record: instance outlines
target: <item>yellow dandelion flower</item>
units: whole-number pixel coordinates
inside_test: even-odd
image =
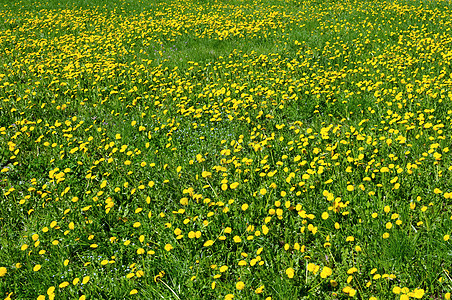
[[[425,291],[422,289],[416,289],[411,293],[411,297],[413,297],[417,299],[421,299],[425,294]]]
[[[307,266],[308,271],[310,272],[314,272],[314,271],[316,267],[317,266],[313,263],[309,263]]]
[[[49,296],[53,294],[54,294],[55,288],[56,287],[53,286],[49,287],[47,291],[47,295],[49,295]]]
[[[231,183],[229,187],[231,187],[229,188],[233,190],[236,189],[239,185],[239,183],[237,182],[233,182],[235,183]]]
[[[289,278],[293,278],[294,276],[294,269],[292,268],[287,268],[285,272],[288,277]]]
[[[262,290],[266,287],[263,285],[261,286],[259,286],[255,291],[256,294],[260,294],[264,291]]]
[[[332,269],[328,267],[324,267],[321,272],[320,275],[323,278],[325,278],[331,275],[332,275]]]
[[[129,294],[132,295],[134,295],[138,293],[139,292],[135,289],[132,289]]]
[[[392,290],[393,293],[396,294],[400,294],[401,292],[401,288],[397,286],[394,286]]]
[[[223,272],[222,273],[227,271],[228,270],[228,266],[224,265],[222,266],[221,266],[219,270],[221,271],[219,272]]]
[[[207,171],[203,171],[202,173],[202,177],[205,178],[209,177],[213,174],[212,173]]]
[[[208,247],[212,245],[213,245],[214,241],[210,240],[206,241],[203,245],[204,247]]]
[[[238,263],[239,266],[246,266],[247,264],[248,263],[244,260],[240,260]]]

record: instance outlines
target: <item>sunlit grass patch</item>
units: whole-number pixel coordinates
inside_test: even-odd
[[[450,4],[446,1],[327,1],[99,1],[46,2],[22,1],[0,6],[0,44],[2,53],[0,75],[0,296],[9,299],[197,299],[262,299],[323,298],[395,299],[424,298],[449,299],[451,291],[452,229],[450,135],[452,107]]]

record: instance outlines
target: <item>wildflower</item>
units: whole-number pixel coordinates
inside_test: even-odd
[[[294,270],[293,268],[289,268],[287,269],[286,270],[286,274],[288,277],[289,278],[293,278],[294,276]]]
[[[239,183],[237,182],[232,183],[230,185],[230,189],[234,190],[235,189],[239,186]]]
[[[324,267],[321,272],[320,275],[323,278],[325,278],[331,275],[332,275],[332,269],[328,267]]]
[[[210,240],[209,240],[205,242],[203,246],[205,247],[209,247],[209,246],[213,245],[214,241]]]
[[[422,289],[418,289],[416,288],[416,289],[408,294],[410,295],[408,296],[413,297],[417,299],[421,299],[425,294],[425,291]]]
[[[223,272],[227,271],[228,267],[229,266],[223,265],[224,266],[220,267],[219,271],[220,269],[220,272],[224,273]]]
[[[55,293],[55,288],[56,287],[52,286],[48,288],[47,291],[47,295],[49,295],[49,296]]]
[[[255,293],[257,294],[261,294],[262,293],[265,286],[263,285],[259,286],[257,289],[256,287]]]
[[[160,271],[159,274],[158,273],[155,277],[154,275],[154,282],[158,282],[158,280],[160,280],[165,274],[165,272],[164,271]]]
[[[202,173],[202,177],[205,178],[209,177],[213,174],[212,173],[207,171],[203,171]]]
[[[353,236],[348,236],[346,239],[347,242],[353,242],[355,240]]]

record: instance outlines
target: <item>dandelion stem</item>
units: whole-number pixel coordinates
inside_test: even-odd
[[[206,177],[206,180],[210,187],[214,193],[216,197],[217,199],[218,197],[218,196],[216,192],[213,188],[209,181],[208,181]]]
[[[179,296],[175,293],[173,289],[170,289],[172,288],[168,286],[164,281],[160,279],[161,282],[173,293],[176,297],[176,298],[180,300]]]

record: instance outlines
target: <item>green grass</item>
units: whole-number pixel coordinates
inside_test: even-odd
[[[450,138],[452,106],[451,4],[447,1],[268,1],[25,1],[0,5],[0,296],[9,299],[231,299],[343,299],[353,297],[359,299],[449,299],[452,288],[452,244],[450,239],[452,222]]]

